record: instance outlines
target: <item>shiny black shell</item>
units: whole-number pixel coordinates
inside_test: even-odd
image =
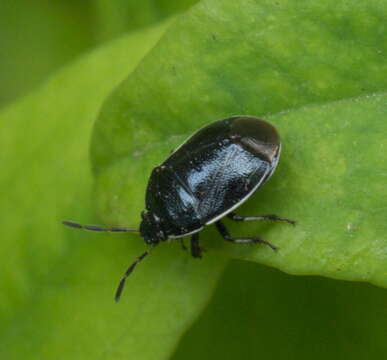
[[[267,181],[275,169],[279,159],[281,148],[280,138],[275,128],[267,122],[251,116],[236,116],[210,123],[195,133],[179,147],[159,166],[153,169],[148,185],[146,196],[146,210],[155,215],[161,221],[164,231],[168,238],[181,237],[199,231],[206,225],[213,223],[232,211],[251,196],[261,185]]]

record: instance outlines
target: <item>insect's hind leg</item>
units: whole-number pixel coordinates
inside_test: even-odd
[[[191,255],[195,258],[201,258],[202,256],[202,250],[199,245],[199,235],[200,234],[196,233],[192,235],[191,240]]]
[[[227,214],[227,217],[235,221],[257,221],[266,220],[277,221],[286,222],[292,225],[296,225],[296,221],[278,216],[273,214],[269,215],[255,216],[242,216],[232,212],[232,213]]]
[[[231,242],[244,244],[251,243],[260,243],[264,244],[268,246],[274,250],[275,250],[279,249],[274,245],[269,242],[258,237],[246,237],[240,238],[232,237],[228,231],[226,227],[221,221],[217,221],[215,224],[217,228],[217,229],[224,239]]]

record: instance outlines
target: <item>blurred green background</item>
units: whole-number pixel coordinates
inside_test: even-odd
[[[184,334],[175,334],[176,338],[183,337],[171,357],[175,360],[192,359],[344,359],[384,359],[387,355],[387,293],[384,289],[361,283],[337,281],[318,277],[294,277],[269,268],[248,262],[232,261],[227,266],[210,301],[198,318]],[[187,8],[197,1],[191,0],[144,0],[140,2],[132,0],[87,0],[83,1],[67,0],[0,1],[0,107],[4,107],[31,92],[60,68],[90,50],[129,31],[140,29]],[[11,329],[14,341],[24,341],[14,336],[18,329]],[[0,349],[6,346],[0,337]],[[162,333],[158,341],[163,341]]]
[[[25,94],[59,68],[83,53],[107,41],[115,38],[130,30],[136,30],[161,20],[168,16],[186,9],[198,0],[144,0],[140,1],[128,0],[69,0],[65,1],[61,0],[9,0],[0,2],[0,106],[4,105]]]

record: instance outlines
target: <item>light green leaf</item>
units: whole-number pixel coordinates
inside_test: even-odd
[[[161,248],[131,279],[121,303],[115,304],[113,295],[118,281],[126,268],[145,248],[141,238],[133,236],[93,234],[64,227],[59,221],[68,218],[85,222],[94,219],[93,207],[91,203],[93,182],[88,155],[91,130],[103,99],[132,70],[165,30],[168,23],[126,37],[87,56],[58,74],[32,95],[0,113],[0,160],[2,168],[0,175],[0,214],[2,269],[0,280],[0,359],[88,359],[167,358],[177,342],[182,331],[190,324],[207,301],[223,267],[223,260],[207,258],[200,265],[182,252],[178,246]]]
[[[380,156],[387,145],[383,135],[387,131],[385,123],[387,78],[381,75],[387,72],[384,12],[386,3],[375,0],[355,4],[339,0],[319,2],[301,1],[220,1],[206,0],[197,5],[169,29],[163,39],[112,96],[105,106],[95,128],[92,151],[92,158],[97,179],[98,210],[107,223],[138,224],[147,179],[152,168],[159,163],[195,129],[213,120],[238,114],[251,114],[268,119],[278,127],[283,139],[284,151],[279,169],[270,182],[240,210],[247,214],[277,213],[298,220],[298,226],[294,228],[281,224],[239,224],[231,227],[234,234],[258,234],[282,247],[277,254],[267,248],[227,245],[211,230],[202,234],[206,247],[216,248],[232,257],[263,262],[295,274],[318,274],[342,279],[371,281],[380,285],[387,285],[385,233],[386,183],[386,161]],[[206,256],[218,256],[214,250]]]

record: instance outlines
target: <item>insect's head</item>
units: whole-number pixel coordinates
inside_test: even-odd
[[[144,211],[141,213],[142,221],[140,227],[140,231],[141,235],[144,239],[147,244],[156,244],[161,241],[166,240],[167,237],[164,232],[162,228],[160,218],[153,213],[148,211]]]

